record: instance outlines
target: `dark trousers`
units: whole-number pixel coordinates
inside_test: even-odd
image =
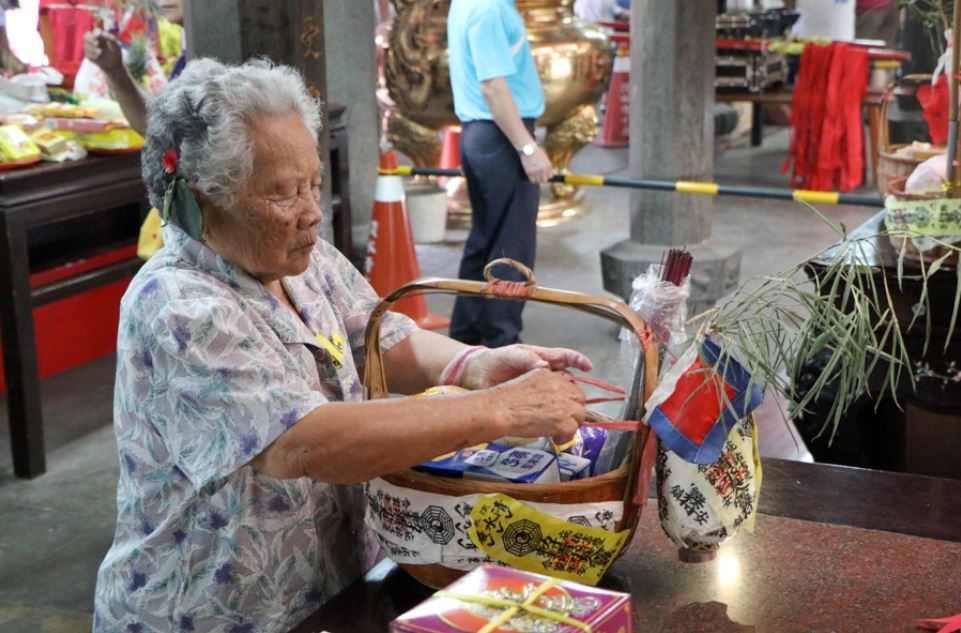
[[[461,160],[472,210],[472,224],[459,270],[460,279],[483,280],[483,268],[491,260],[503,257],[511,258],[533,268],[536,244],[536,219],[539,201],[539,187],[527,178],[518,153],[497,125],[490,121],[474,121],[463,124],[460,140]],[[451,321],[450,336],[465,343],[497,347],[517,343],[522,326],[523,302],[459,296],[456,301]],[[519,273],[508,267],[498,267],[496,273],[499,278],[519,281],[523,279]],[[525,120],[528,129],[533,133],[533,120]]]

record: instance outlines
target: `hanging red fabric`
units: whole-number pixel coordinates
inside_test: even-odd
[[[950,112],[950,100],[948,83],[946,75],[940,74],[935,85],[926,84],[918,88],[916,96],[923,109],[923,114],[926,121],[932,142],[937,145],[943,145],[947,142]]]
[[[863,183],[864,167],[864,127],[862,121],[862,104],[865,99],[870,71],[868,52],[865,48],[844,45],[843,55],[840,59],[843,69],[839,91],[839,109],[843,122],[843,133],[841,139],[841,162],[840,181],[835,188],[842,192],[848,192],[858,187]]]
[[[835,42],[827,46],[807,45],[801,57],[801,71],[794,90],[791,120],[792,135],[788,158],[781,170],[785,174],[792,166],[791,187],[817,190],[833,190],[848,191],[860,185],[863,179],[863,128],[861,120],[861,105],[866,91],[868,75],[868,55],[865,49]]]

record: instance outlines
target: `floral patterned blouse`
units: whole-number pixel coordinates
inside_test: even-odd
[[[248,463],[307,413],[329,401],[362,399],[363,334],[377,296],[353,266],[330,245],[321,239],[304,274],[282,280],[300,316],[299,320],[258,282],[173,225],[164,228],[165,246],[136,275],[123,299],[118,338],[114,421],[121,467],[115,539],[98,572],[93,629],[95,633],[201,632],[272,633],[286,631],[370,567],[375,551],[363,525],[363,494],[359,486],[331,485],[307,479],[278,480],[254,471]],[[390,312],[382,325],[381,342],[385,351],[417,329],[408,318]]]

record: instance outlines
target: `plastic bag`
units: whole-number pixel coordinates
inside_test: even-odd
[[[636,277],[632,283],[632,292],[629,305],[643,318],[653,332],[659,344],[674,347],[681,345],[686,341],[685,323],[687,316],[686,302],[690,295],[690,282],[688,277],[680,287],[669,282],[661,281],[661,265],[650,265],[646,273]]]
[[[633,279],[629,306],[642,317],[652,331],[659,345],[665,346],[669,351],[679,349],[688,339],[685,326],[687,318],[687,301],[690,295],[690,280],[688,276],[680,287],[661,280],[661,265],[650,265],[647,271]],[[623,328],[620,333],[622,366],[628,375],[632,374],[640,349],[640,344],[636,336]]]
[[[946,177],[947,158],[945,154],[939,154],[924,161],[915,168],[905,183],[905,193],[925,193],[931,191],[943,191]]]

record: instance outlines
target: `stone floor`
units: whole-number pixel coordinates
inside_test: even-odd
[[[12,478],[6,423],[0,427],[0,633],[42,632],[61,633],[89,630],[96,570],[111,541],[114,518],[117,462],[111,424],[113,358],[106,357],[43,382],[48,474],[25,482]],[[720,197],[715,204],[713,236],[743,249],[742,278],[783,270],[833,241],[832,231],[796,203]],[[628,192],[621,190],[594,188],[587,192],[587,214],[573,222],[540,231],[537,264],[538,281],[544,285],[601,294],[599,250],[628,236]],[[615,330],[603,322],[553,308],[531,306],[525,314],[525,340],[533,343],[570,346],[583,350],[594,358],[602,377],[618,375],[618,344]],[[750,149],[742,140],[718,153],[715,161],[717,181],[735,184],[786,186],[787,178],[779,173],[788,142],[785,131],[771,132],[762,148]],[[464,233],[450,230],[446,242],[417,247],[423,274],[454,276]],[[574,170],[626,176],[627,151],[588,147],[574,159]],[[762,435],[762,453],[803,457],[775,416]],[[836,207],[822,209],[832,219],[853,228],[873,213],[871,209]],[[450,301],[442,297],[430,303],[437,312],[449,309]],[[0,418],[6,419],[6,404],[0,405]]]

